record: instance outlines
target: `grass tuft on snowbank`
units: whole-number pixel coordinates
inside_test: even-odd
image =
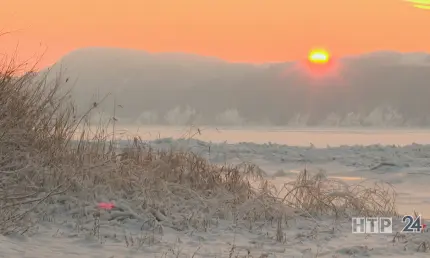
[[[329,178],[322,172],[311,174],[306,169],[298,175],[296,180],[285,184],[282,190],[284,194],[283,201],[293,207],[304,210],[312,214],[332,214],[338,216],[348,214],[351,216],[386,216],[397,215],[395,202],[396,198],[396,193],[394,189],[390,184],[378,181],[363,181],[357,184],[348,184],[341,180],[337,179]]]

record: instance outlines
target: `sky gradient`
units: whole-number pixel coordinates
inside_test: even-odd
[[[0,30],[15,32],[0,38],[0,53],[10,53],[17,46],[22,60],[46,51],[40,64],[44,66],[52,64],[64,55],[75,49],[90,46],[102,46],[141,49],[153,52],[185,52],[218,57],[229,61],[248,62],[256,62],[285,61],[306,58],[308,51],[314,47],[325,47],[335,56],[349,55],[381,50],[392,50],[408,52],[423,51],[430,52],[430,11],[413,8],[409,3],[399,0],[321,0],[317,1],[281,0],[170,0],[37,0],[0,0]]]

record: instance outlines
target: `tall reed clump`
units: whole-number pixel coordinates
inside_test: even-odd
[[[5,62],[0,65],[0,232],[6,232],[14,229],[26,222],[27,216],[37,205],[53,195],[63,193],[66,189],[66,184],[68,176],[60,166],[62,157],[72,135],[77,122],[74,116],[72,106],[65,106],[65,98],[57,95],[58,89],[58,83],[51,87],[42,80],[38,82],[34,81],[34,73],[28,73],[21,76],[17,76],[20,66],[15,64],[13,60],[2,60]]]

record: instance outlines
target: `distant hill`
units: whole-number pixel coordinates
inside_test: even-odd
[[[300,70],[295,68],[298,63],[293,62],[261,64],[231,63],[219,59],[179,53],[152,54],[143,51],[107,48],[86,48],[71,52],[49,69],[49,76],[51,80],[61,72],[62,81],[68,78],[67,85],[73,85],[73,94],[80,109],[84,110],[92,103],[109,92],[116,96],[116,102],[124,107],[117,109],[117,116],[121,122],[129,124],[168,124],[257,125],[346,126],[430,126],[430,55],[425,53],[377,52],[359,56],[345,57],[337,61],[341,68],[336,78],[327,78],[311,79]],[[112,115],[113,105],[113,97],[108,97],[100,108],[108,115]]]

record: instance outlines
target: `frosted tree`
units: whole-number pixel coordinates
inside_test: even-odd
[[[404,123],[404,119],[402,115],[394,108],[391,107],[391,106],[387,106],[384,113],[384,118],[386,125],[391,126],[400,126]]]
[[[364,122],[366,125],[373,126],[384,126],[384,119],[383,108],[381,107],[377,107],[371,112],[370,112],[368,116],[364,118]]]
[[[387,126],[399,126],[403,124],[404,122],[403,116],[395,109],[389,106],[380,106],[376,108],[364,119],[365,124],[372,126],[386,127]]]
[[[309,118],[309,115],[303,115],[299,113],[295,115],[288,121],[288,125],[291,126],[299,126],[303,127],[307,126]]]
[[[341,119],[339,115],[335,113],[330,113],[322,123],[325,126],[334,126],[336,127],[340,125],[340,123]]]
[[[237,126],[244,125],[245,121],[240,115],[238,110],[236,109],[229,109],[216,116],[216,123],[220,125],[230,125]]]
[[[358,113],[351,112],[347,114],[341,122],[341,126],[353,126],[353,127],[357,126],[361,126],[362,124],[362,116]]]
[[[180,107],[177,107],[167,112],[165,116],[165,121],[170,125],[179,125],[177,126],[184,125],[189,125],[195,121],[192,121],[196,118],[197,112],[192,108],[188,106],[182,111]]]

